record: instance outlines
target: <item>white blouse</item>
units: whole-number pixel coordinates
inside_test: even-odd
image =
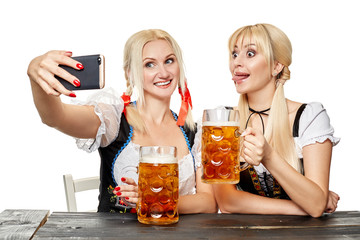
[[[121,98],[113,89],[110,88],[99,91],[90,97],[84,102],[74,102],[75,104],[88,105],[93,105],[95,113],[100,119],[101,123],[96,136],[95,139],[76,139],[77,146],[82,149],[88,152],[92,152],[96,150],[100,147],[105,147],[109,145],[117,138],[120,128],[121,116],[124,106],[123,100]],[[130,141],[129,143],[118,156],[113,166],[113,177],[117,185],[123,185],[124,183],[120,180],[122,177],[133,178],[137,184],[138,180],[137,168],[139,161],[139,150],[140,146]],[[190,153],[179,160],[179,194],[184,195],[195,194],[196,192],[195,173],[193,159],[191,153]]]

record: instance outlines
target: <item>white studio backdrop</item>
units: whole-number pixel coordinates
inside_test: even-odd
[[[239,97],[233,85],[228,67],[227,41],[232,32],[244,25],[259,23],[270,23],[280,28],[288,35],[293,45],[293,62],[290,68],[292,76],[285,86],[286,96],[292,100],[302,102],[318,101],[323,103],[329,115],[337,137],[341,137],[341,142],[334,148],[331,172],[330,189],[342,196],[337,210],[360,210],[357,187],[359,164],[358,143],[359,129],[358,112],[360,80],[358,74],[360,36],[358,26],[360,20],[355,1],[276,1],[244,1],[238,0],[216,1],[162,1],[94,1],[90,0],[68,1],[13,0],[0,2],[1,50],[0,67],[2,84],[0,97],[1,111],[0,123],[1,129],[0,174],[0,212],[6,209],[49,209],[53,211],[67,211],[62,176],[70,172],[76,178],[98,175],[100,162],[97,151],[90,154],[77,149],[74,139],[42,124],[33,102],[29,81],[26,72],[31,59],[53,49],[72,51],[76,55],[102,53],[106,58],[106,87],[112,87],[121,94],[126,88],[122,66],[123,47],[128,37],[138,31],[151,28],[164,29],[174,37],[182,48],[185,61],[187,77],[194,104],[193,115],[196,120],[200,117],[203,109],[224,105],[235,106]],[[96,190],[92,195],[81,195],[81,201],[86,201],[78,210],[94,209],[97,202]],[[181,98],[176,96],[172,109],[178,111]],[[77,92],[78,99],[83,100],[91,93],[87,92]]]

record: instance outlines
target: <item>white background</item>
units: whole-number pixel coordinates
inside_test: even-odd
[[[288,35],[293,45],[293,63],[290,67],[291,79],[285,86],[286,95],[289,99],[301,102],[319,101],[323,103],[329,115],[337,137],[341,137],[341,143],[334,148],[330,184],[330,189],[342,196],[337,210],[360,210],[358,197],[359,173],[359,122],[357,118],[359,110],[359,28],[360,16],[354,1],[290,1],[243,1],[237,0],[215,1],[208,0],[176,1],[161,0],[151,1],[94,1],[88,0],[70,1],[66,0],[58,1],[1,1],[0,8],[0,42],[1,54],[0,61],[1,85],[0,102],[1,106],[0,183],[0,211],[13,208],[48,209],[52,211],[67,211],[62,176],[71,172],[75,178],[99,174],[99,157],[97,152],[89,154],[77,149],[72,138],[42,124],[33,103],[29,82],[26,72],[31,59],[52,49],[72,51],[76,55],[101,53],[106,56],[106,86],[115,88],[120,94],[126,89],[122,65],[122,59],[124,43],[130,35],[140,30],[151,28],[160,28],[169,32],[178,42],[182,48],[185,60],[187,77],[194,104],[194,119],[199,118],[203,109],[220,105],[237,105],[238,96],[232,83],[228,67],[227,39],[236,29],[244,25],[264,22],[276,25]],[[81,195],[88,204],[81,206],[79,210],[96,209],[96,191],[92,196]],[[179,97],[175,95],[173,109],[179,111]],[[77,93],[79,99],[84,99],[88,92]]]

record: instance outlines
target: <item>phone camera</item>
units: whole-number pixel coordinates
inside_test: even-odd
[[[101,63],[101,57],[98,57],[97,59],[99,66]]]

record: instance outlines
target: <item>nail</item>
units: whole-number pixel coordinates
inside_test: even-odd
[[[129,197],[125,197],[126,200],[129,200]]]
[[[115,191],[119,191],[120,189],[120,187],[115,187]]]
[[[84,68],[82,64],[79,63],[75,66],[81,70]]]
[[[66,54],[72,55],[72,52],[71,51],[67,51]]]
[[[121,179],[122,182],[125,182],[126,180],[123,176]]]
[[[116,195],[119,196],[121,195],[121,192],[117,192]]]
[[[75,98],[77,96],[73,93],[70,93],[69,96]]]
[[[79,80],[75,79],[73,82],[76,87],[80,87],[81,84]]]

